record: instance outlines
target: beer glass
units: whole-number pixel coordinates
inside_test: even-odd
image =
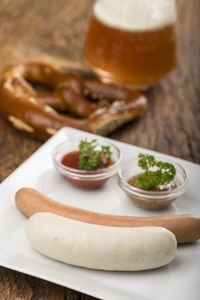
[[[176,34],[175,30],[176,16],[176,4],[174,0],[98,0],[95,3],[91,20],[85,42],[84,53],[85,60],[101,80],[105,82],[113,82],[128,85],[134,88],[146,88],[159,80],[174,68],[176,64]]]

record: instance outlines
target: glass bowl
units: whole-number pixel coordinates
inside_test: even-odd
[[[171,204],[175,199],[182,195],[185,191],[188,180],[188,174],[182,166],[175,162],[164,158],[159,156],[155,156],[155,159],[171,163],[173,164],[176,170],[176,174],[173,181],[176,183],[176,187],[172,189],[160,191],[151,191],[143,190],[132,185],[128,183],[128,182],[131,177],[135,176],[144,172],[138,165],[138,158],[135,157],[122,163],[118,175],[119,186],[123,189],[128,196],[138,207],[151,210],[159,210],[164,208]]]
[[[78,150],[79,142],[81,141],[72,141],[63,143],[58,145],[53,151],[53,162],[56,169],[60,174],[64,176],[65,179],[74,185],[83,188],[97,188],[101,186],[111,177],[118,172],[121,160],[122,160],[122,155],[119,149],[113,144],[103,140],[99,139],[96,141],[101,145],[109,146],[112,153],[111,158],[112,162],[114,162],[110,166],[91,171],[88,171],[71,168],[62,164],[61,162],[63,157],[68,153],[73,151]]]

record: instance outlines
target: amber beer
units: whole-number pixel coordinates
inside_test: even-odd
[[[130,85],[134,87],[146,87],[156,82],[164,76],[174,68],[176,64],[176,36],[175,32],[176,10],[174,0],[124,0],[122,1],[114,0],[103,1],[101,0],[96,2],[91,22],[86,39],[84,53],[84,57],[88,63],[103,81],[114,82]],[[123,10],[123,3],[126,3],[126,10]],[[128,5],[130,6],[127,10]]]

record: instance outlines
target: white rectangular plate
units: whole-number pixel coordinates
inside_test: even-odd
[[[143,300],[147,299],[160,300],[176,299],[187,300],[198,300],[199,292],[200,264],[200,242],[187,245],[179,246],[176,259],[167,266],[154,270],[138,272],[114,272],[93,270],[76,267],[55,261],[43,256],[31,248],[26,239],[25,232],[26,217],[19,212],[15,205],[14,196],[18,189],[26,186],[35,188],[58,201],[77,207],[110,214],[146,216],[164,214],[173,214],[192,213],[200,216],[200,200],[199,196],[200,172],[200,166],[177,158],[172,158],[181,164],[187,170],[190,179],[185,194],[174,202],[169,208],[161,212],[150,212],[137,208],[119,187],[116,175],[111,179],[100,189],[87,191],[74,187],[67,182],[54,170],[52,160],[52,150],[56,145],[69,139],[93,138],[97,136],[70,128],[63,128],[28,159],[0,185],[0,265],[62,285],[96,297],[105,299],[126,300],[130,299]],[[146,152],[154,154],[155,152],[119,142],[111,141],[118,146],[126,159],[136,156],[140,152]]]

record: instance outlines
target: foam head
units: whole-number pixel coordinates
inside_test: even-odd
[[[109,26],[123,30],[134,31],[142,31],[159,29],[166,26],[174,24],[176,20],[176,5],[175,0],[111,0],[100,0],[95,3],[94,9],[94,13],[97,19],[98,19],[103,23]]]

